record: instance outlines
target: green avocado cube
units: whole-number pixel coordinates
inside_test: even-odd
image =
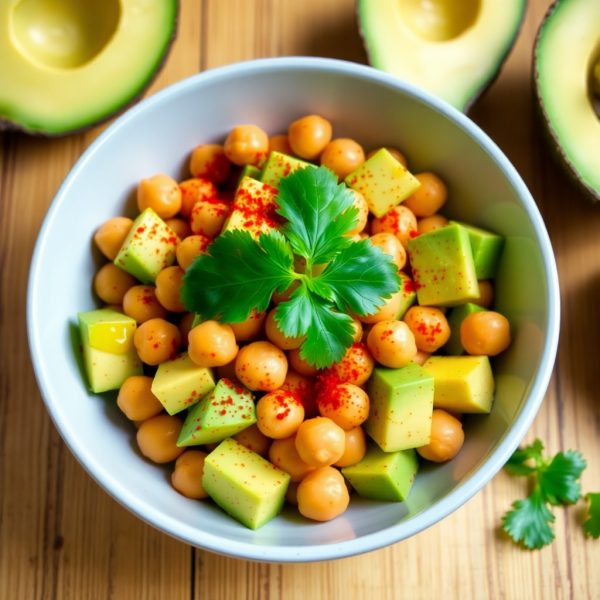
[[[364,457],[359,463],[342,469],[342,473],[359,495],[365,498],[377,500],[401,502],[407,498],[417,473],[418,467],[417,455],[414,449],[410,449],[393,452],[384,452],[377,444],[371,444]]]
[[[285,495],[291,477],[260,456],[233,439],[227,438],[205,459],[202,486],[215,502],[230,515],[251,529],[255,530],[261,527],[278,514],[283,508]]]
[[[413,281],[409,276],[402,272],[397,273],[401,279],[400,289],[401,295],[400,307],[396,315],[396,320],[401,320],[410,307],[416,303],[417,297],[416,289]]]
[[[420,187],[420,182],[399,162],[384,148],[383,148],[346,177],[345,182],[347,186],[363,194],[372,213],[379,218],[406,199]]]
[[[256,414],[253,394],[239,383],[223,378],[218,381],[215,388],[204,396],[189,412],[185,421],[177,442],[178,446],[192,446],[219,442],[240,432],[256,422]]]
[[[463,223],[451,221],[450,224],[459,224],[468,231],[477,278],[480,280],[485,279],[494,278],[504,245],[504,238],[498,235],[482,229]]]
[[[420,366],[412,362],[404,367],[397,369],[375,368],[368,382],[368,393],[370,400],[370,408],[369,417],[362,426],[372,439],[386,452],[392,452],[409,448],[415,448],[429,443],[430,439],[434,392],[434,378]]]
[[[177,245],[179,241],[178,237],[152,209],[148,208],[141,213],[135,220],[114,262],[115,265],[131,274],[144,284],[153,284],[161,270],[172,265],[175,259]]]
[[[418,299],[420,305],[444,307],[463,304],[479,297],[479,288],[468,233],[464,227],[455,224],[418,236],[408,241],[408,252]]]
[[[422,367],[434,378],[434,407],[461,413],[487,413],[491,412],[495,384],[488,356],[431,356]]]
[[[313,164],[304,161],[300,159],[289,156],[282,153],[274,151],[270,153],[266,163],[263,168],[261,176],[261,181],[278,190],[280,186],[280,180],[293,172],[300,169],[309,167],[316,168]]]
[[[475,312],[485,311],[487,309],[472,303],[467,303],[453,308],[447,319],[450,330],[450,337],[447,343],[443,346],[442,350],[447,354],[451,356],[458,356],[466,354],[461,342],[460,328],[463,320],[469,315]]]
[[[187,353],[182,353],[159,365],[152,384],[151,391],[159,400],[169,414],[173,415],[199,402],[201,398],[215,387],[215,381],[212,369],[205,367],[200,367],[193,362]]]
[[[262,171],[257,167],[253,165],[245,165],[241,171],[238,180],[238,187],[242,181],[245,177],[249,177],[256,180],[260,181]]]
[[[126,379],[132,376],[143,374],[143,365],[137,354],[133,341],[136,325],[135,321],[127,316],[115,311],[104,309],[99,309],[90,311],[78,313],[78,321],[83,353],[83,362],[90,388],[95,393],[99,393],[120,388]]]

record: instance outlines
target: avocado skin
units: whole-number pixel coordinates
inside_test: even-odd
[[[51,138],[60,138],[85,132],[114,118],[120,115],[141,100],[148,89],[156,79],[162,70],[170,53],[173,43],[176,39],[179,27],[179,18],[181,5],[179,0],[174,0],[176,4],[176,8],[171,36],[166,45],[162,56],[154,71],[136,95],[116,110],[84,126],[77,128],[54,133],[46,132],[39,129],[33,130],[13,121],[0,117],[0,132],[7,131],[17,131],[34,137]]]
[[[545,24],[550,17],[558,7],[562,0],[556,0],[548,9],[541,23],[536,36],[533,52],[532,86],[536,101],[536,114],[538,119],[542,126],[544,137],[554,159],[562,168],[572,183],[582,192],[584,196],[594,204],[600,203],[600,191],[593,188],[583,182],[575,166],[568,158],[559,140],[550,123],[549,117],[545,110],[539,83],[538,60],[538,50],[542,32]]]

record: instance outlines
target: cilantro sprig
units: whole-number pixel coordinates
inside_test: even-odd
[[[278,304],[277,319],[279,329],[288,337],[307,336],[300,349],[300,356],[310,364],[323,368],[340,361],[353,340],[352,318],[346,312],[351,311],[360,316],[373,315],[400,286],[400,279],[391,258],[368,240],[356,242],[346,236],[356,225],[358,212],[353,206],[353,196],[328,168],[298,170],[282,180],[277,200],[277,213],[285,219],[281,230],[264,233],[255,241],[247,231],[237,230],[228,231],[215,239],[206,255],[199,256],[187,270],[183,281],[182,298],[187,309],[201,315],[203,319],[217,319],[225,323],[237,323],[245,320],[253,309],[261,311],[267,308],[274,292],[284,292],[295,280],[299,284],[288,301]],[[294,270],[294,255],[303,258],[307,268],[302,272]],[[326,265],[324,269],[314,269],[319,265]]]
[[[588,508],[588,518],[583,524],[583,529],[586,534],[595,539],[600,538],[600,493],[589,493],[585,496],[589,503]]]

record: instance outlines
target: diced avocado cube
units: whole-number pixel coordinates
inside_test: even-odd
[[[479,288],[468,233],[462,226],[455,224],[419,236],[409,240],[408,251],[419,304],[421,305],[442,307],[463,304],[479,297]]]
[[[191,446],[219,442],[238,433],[256,422],[256,415],[253,394],[239,383],[222,378],[213,390],[206,394],[189,412],[177,442],[177,446]]]
[[[417,473],[418,467],[417,455],[414,449],[410,449],[394,452],[384,452],[377,444],[371,444],[364,457],[359,463],[342,469],[342,473],[361,497],[377,500],[402,502],[407,498]]]
[[[504,245],[504,238],[501,236],[468,224],[451,221],[450,224],[458,224],[465,228],[469,235],[472,253],[477,277],[480,281],[482,279],[494,278]]]
[[[371,212],[379,218],[399,204],[407,198],[420,187],[420,182],[399,162],[384,148],[383,148],[346,177],[345,182],[347,186],[361,193],[365,198]]]
[[[215,387],[215,381],[212,369],[205,367],[200,367],[193,362],[187,353],[182,353],[169,360],[160,364],[153,381],[151,391],[159,400],[169,414],[173,415],[199,402],[201,398]]]
[[[285,494],[289,484],[290,476],[273,465],[266,460],[237,441],[227,438],[205,459],[202,486],[215,502],[229,514],[251,529],[255,530],[261,527],[278,514],[283,508]]]
[[[453,308],[447,319],[451,334],[449,340],[442,348],[445,353],[451,356],[458,356],[466,354],[461,342],[460,328],[463,320],[469,315],[475,312],[485,311],[487,309],[472,303],[467,303]]]
[[[275,151],[270,153],[266,163],[263,168],[261,176],[261,181],[278,190],[280,186],[280,180],[296,170],[309,167],[316,168],[313,164],[304,161]]]
[[[422,367],[434,378],[434,407],[461,413],[487,413],[491,412],[494,390],[494,380],[488,356],[431,356]]]
[[[248,230],[255,239],[261,234],[278,228],[277,216],[275,211],[277,206],[276,204],[277,190],[271,186],[246,176],[241,182],[234,198],[229,216],[223,225],[223,232],[236,229]]]
[[[239,177],[238,182],[238,186],[246,176],[256,180],[260,181],[261,176],[262,172],[259,168],[253,165],[245,165],[241,171]]]
[[[135,321],[127,316],[115,311],[104,309],[99,309],[90,311],[78,313],[78,321],[83,351],[84,365],[87,377],[91,389],[95,394],[120,388],[128,377],[143,374],[143,366],[132,343],[136,327]]]
[[[410,307],[416,303],[417,295],[414,283],[410,277],[402,272],[397,273],[401,279],[400,289],[401,295],[400,307],[396,315],[396,320],[401,320]]]
[[[415,363],[410,363],[404,367],[397,369],[375,368],[368,382],[368,394],[371,402],[369,416],[363,425],[364,429],[383,451],[390,452],[418,447],[429,443],[430,439],[434,392],[434,381],[432,376],[420,366]]]
[[[148,208],[141,213],[135,220],[114,262],[115,265],[131,274],[144,284],[154,283],[159,272],[166,267],[171,266],[175,259],[177,245],[179,241],[178,237],[152,209]]]

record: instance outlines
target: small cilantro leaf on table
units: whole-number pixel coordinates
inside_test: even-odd
[[[543,443],[537,438],[532,444],[521,449],[517,449],[509,459],[505,465],[505,469],[510,473],[517,476],[524,476],[529,475],[535,472],[537,467],[541,465],[543,461],[542,453],[544,449]],[[536,466],[525,465],[526,461],[534,460]]]
[[[586,497],[589,503],[588,510],[588,519],[583,524],[583,529],[586,534],[595,539],[600,539],[600,493],[588,493]]]
[[[579,452],[567,451],[568,452],[556,454],[550,463],[539,472],[538,479],[545,499],[551,504],[555,506],[567,504],[573,504],[577,502],[581,496],[581,486],[577,481],[586,467],[586,463],[582,456]]]

